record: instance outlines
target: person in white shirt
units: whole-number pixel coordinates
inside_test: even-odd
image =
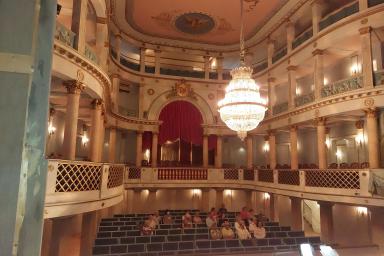
[[[239,239],[242,240],[251,239],[251,235],[246,227],[244,221],[240,218],[242,217],[238,216],[236,221],[235,223],[235,227],[236,233]]]
[[[266,234],[266,230],[265,229],[262,225],[262,222],[258,221],[255,219],[253,219],[249,226],[249,230],[252,235],[257,239],[260,239],[265,238]]]

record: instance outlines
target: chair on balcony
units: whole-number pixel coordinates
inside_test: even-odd
[[[319,168],[317,164],[312,163],[309,165],[309,169],[318,169]]]
[[[264,166],[259,166],[258,169],[266,169],[266,167]]]
[[[282,167],[282,169],[290,169],[290,165],[286,164],[285,163]]]
[[[301,164],[298,164],[298,169],[304,169],[303,166],[305,165]]]
[[[360,164],[358,162],[354,162],[350,164],[350,168],[353,169],[359,169],[360,168]]]
[[[310,165],[306,163],[302,165],[302,169],[310,169]]]
[[[348,169],[349,168],[349,164],[344,162],[340,164],[339,168],[342,169]]]
[[[276,169],[282,169],[284,167],[282,165],[278,164],[276,165]]]
[[[365,169],[365,168],[369,168],[369,163],[368,162],[364,162],[360,164],[360,168]]]
[[[336,163],[331,163],[328,168],[331,169],[338,169],[338,164]]]

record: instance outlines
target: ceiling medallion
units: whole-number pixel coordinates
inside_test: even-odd
[[[155,93],[154,89],[151,88],[147,90],[147,94],[149,95],[153,95]]]
[[[190,13],[185,13],[180,15],[175,18],[174,22],[174,26],[180,31],[184,33],[195,35],[205,34],[209,32],[215,27],[215,23],[214,19],[210,16],[206,14],[198,12],[188,12]]]
[[[243,1],[241,0],[240,3],[241,10],[240,43],[240,67],[235,68],[231,72],[232,79],[226,89],[225,97],[218,102],[220,117],[229,128],[237,132],[238,136],[243,141],[247,135],[247,132],[256,128],[263,119],[265,115],[266,107],[266,100],[260,97],[259,87],[252,77],[253,67],[246,66],[244,61],[245,53],[245,47],[243,31],[243,23],[244,19],[243,14]]]

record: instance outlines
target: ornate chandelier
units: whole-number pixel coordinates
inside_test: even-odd
[[[244,56],[243,16],[243,1],[240,0],[241,10],[240,46],[240,67],[235,68],[231,72],[232,79],[226,89],[225,97],[218,102],[220,117],[230,129],[236,131],[240,139],[244,140],[247,135],[247,132],[256,128],[263,119],[266,111],[266,100],[260,97],[259,87],[252,78],[252,68],[245,65]]]

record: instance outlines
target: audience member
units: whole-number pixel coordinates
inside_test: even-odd
[[[141,234],[144,235],[151,235],[153,234],[153,230],[150,225],[150,220],[148,219],[147,221],[146,219],[142,227],[141,228]]]
[[[160,215],[159,211],[156,211],[154,215],[155,220],[157,224],[157,226],[161,223],[162,219]]]
[[[238,216],[236,221],[235,223],[235,227],[236,233],[239,239],[242,240],[250,239],[251,237],[251,236],[245,225],[244,221],[242,220],[241,216]]]
[[[206,219],[206,224],[208,228],[212,228],[217,227],[217,217],[214,215],[209,214]]]
[[[188,212],[190,211],[186,211],[186,212],[182,217],[182,227],[185,228],[192,228],[192,217],[190,213]]]
[[[196,224],[201,224],[202,222],[202,220],[200,216],[200,211],[197,210],[194,215],[193,218],[193,223]]]
[[[210,231],[210,238],[213,240],[218,240],[222,238],[222,234],[220,230],[217,226],[213,226],[215,227],[210,228],[209,233]]]
[[[149,227],[153,230],[155,230],[158,224],[154,215],[149,215],[148,219],[146,220],[148,224]]]
[[[249,220],[251,217],[247,207],[245,206],[244,206],[241,211],[240,214],[241,219],[243,220],[246,226],[250,225],[249,224]]]
[[[172,216],[169,211],[166,211],[166,213],[163,217],[163,224],[173,224],[173,221]]]
[[[226,217],[227,213],[227,209],[226,209],[224,204],[222,204],[221,207],[218,212],[218,226],[220,227],[223,223],[227,216]]]
[[[266,231],[264,227],[263,226],[262,222],[258,221],[257,222],[256,227],[253,232],[253,236],[257,239],[261,239],[266,237]]]
[[[229,219],[225,219],[223,222],[221,230],[222,235],[223,239],[232,239],[236,236],[235,235],[232,229],[228,220]]]

